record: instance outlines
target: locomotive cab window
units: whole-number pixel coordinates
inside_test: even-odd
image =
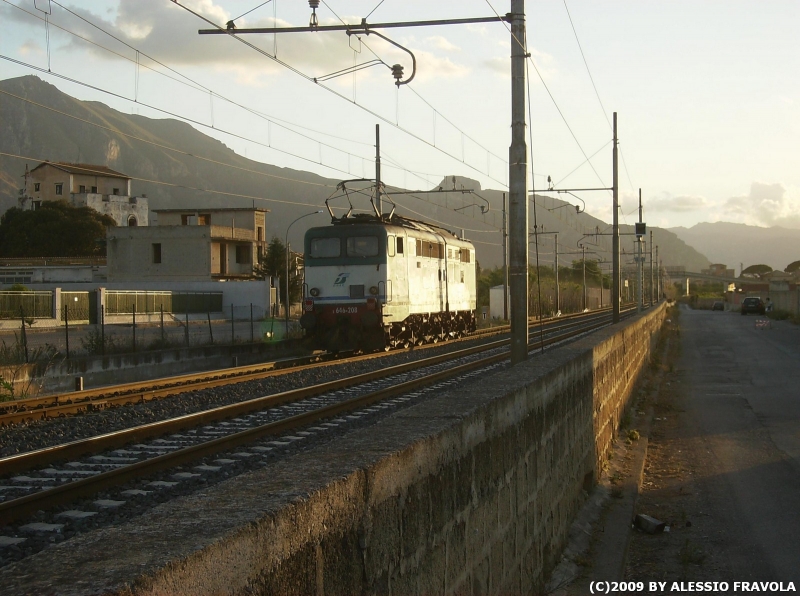
[[[347,238],[347,256],[352,257],[368,257],[377,256],[379,253],[379,244],[377,236],[363,236],[359,237],[351,237]]]
[[[312,238],[310,245],[310,256],[313,258],[333,258],[341,256],[341,243],[339,238]]]
[[[391,235],[387,237],[387,250],[388,256],[395,256],[395,237]]]
[[[399,255],[404,254],[403,239],[402,237],[397,237],[396,242],[397,250],[397,254]]]

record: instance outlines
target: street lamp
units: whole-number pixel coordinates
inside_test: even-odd
[[[321,209],[319,210],[305,214],[292,221],[287,228],[285,239],[286,263],[285,297],[285,315],[286,333],[285,337],[288,337],[289,323],[289,268],[290,250],[288,238],[289,232],[292,226],[298,221],[306,217],[325,212]]]

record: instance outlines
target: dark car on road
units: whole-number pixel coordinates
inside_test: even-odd
[[[761,314],[765,314],[765,305],[763,301],[759,298],[755,297],[748,297],[743,300],[741,306],[741,314],[745,315],[749,313]]]

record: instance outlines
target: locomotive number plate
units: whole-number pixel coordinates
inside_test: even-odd
[[[350,307],[337,307],[334,309],[334,313],[337,314],[357,314],[358,310],[358,308],[354,306]]]

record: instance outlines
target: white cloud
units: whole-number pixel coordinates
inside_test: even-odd
[[[449,40],[442,36],[432,36],[427,38],[428,43],[436,48],[444,51],[455,52],[460,52],[461,48],[450,42]]]
[[[788,193],[786,188],[780,183],[769,183],[753,182],[749,194],[729,198],[724,205],[725,211],[746,223],[769,226],[780,226],[792,228],[800,228],[800,201],[796,192]]]
[[[44,54],[44,48],[38,43],[32,40],[27,40],[20,46],[19,50],[20,54],[24,56],[33,55],[40,55]]]
[[[700,196],[681,195],[679,196],[664,196],[660,198],[652,199],[646,201],[646,206],[648,211],[657,212],[673,212],[684,213],[701,210],[710,206],[710,202],[704,197]]]

